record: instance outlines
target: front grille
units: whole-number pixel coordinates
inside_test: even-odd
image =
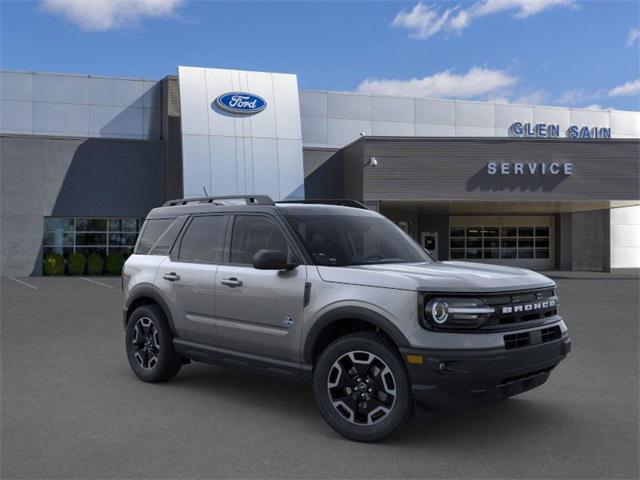
[[[531,322],[544,319],[552,316],[557,315],[557,298],[553,289],[538,290],[491,295],[483,298],[487,304],[495,309],[495,313],[490,315],[482,328],[487,329],[499,329],[525,322]],[[555,302],[554,305],[544,307],[551,301]],[[506,308],[509,311],[502,311]]]
[[[546,328],[527,332],[505,335],[504,337],[505,347],[507,350],[521,348],[548,342],[561,338],[561,332],[560,327],[556,325],[556,326]]]

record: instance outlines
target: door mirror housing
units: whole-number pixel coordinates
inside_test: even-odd
[[[286,253],[279,250],[260,249],[253,257],[253,268],[261,270],[291,270],[297,267],[297,263],[288,262]]]

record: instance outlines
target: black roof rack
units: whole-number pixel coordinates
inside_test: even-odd
[[[281,203],[291,203],[314,204],[322,204],[343,206],[362,209],[368,209],[365,205],[355,200],[347,199],[307,199],[303,200],[289,200],[277,201],[276,204]]]
[[[274,201],[267,195],[229,195],[231,196],[200,197],[177,199],[167,201],[163,206],[174,206],[185,205],[193,203],[197,203],[204,204],[208,203],[212,204],[225,205],[224,200],[245,200],[246,205],[274,205]]]

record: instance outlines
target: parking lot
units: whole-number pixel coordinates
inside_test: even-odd
[[[428,420],[415,420],[384,443],[372,445],[353,443],[335,434],[317,412],[309,386],[200,364],[187,365],[170,383],[152,385],[139,382],[129,370],[122,345],[120,280],[115,278],[2,278],[1,341],[2,403],[1,407],[2,478],[396,478],[638,478],[639,328],[639,284],[636,272],[580,274],[560,272],[554,275],[559,285],[560,305],[573,337],[573,351],[544,386],[498,404],[457,413],[439,414]]]

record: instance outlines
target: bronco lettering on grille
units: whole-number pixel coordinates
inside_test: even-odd
[[[556,301],[554,300],[545,301],[525,304],[509,306],[502,307],[502,314],[534,311],[542,309],[551,308],[556,306]]]

